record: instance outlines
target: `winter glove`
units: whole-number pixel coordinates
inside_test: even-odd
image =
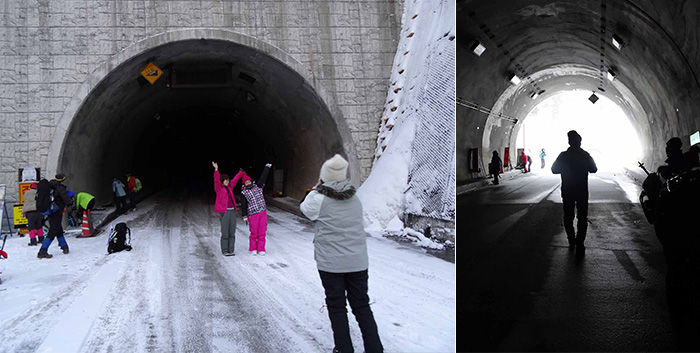
[[[273,165],[271,163],[267,163],[265,166],[265,167],[269,168]]]
[[[8,254],[4,251],[0,250],[0,257],[2,257],[6,259],[8,258]]]

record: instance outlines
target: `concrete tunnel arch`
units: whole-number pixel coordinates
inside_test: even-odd
[[[484,127],[482,146],[510,146],[510,151],[517,151],[516,143],[517,135],[530,112],[542,102],[552,96],[567,91],[582,91],[609,98],[621,108],[625,115],[629,119],[642,146],[646,146],[641,157],[654,153],[651,147],[652,137],[650,120],[640,103],[625,84],[617,80],[609,83],[604,91],[597,90],[597,86],[599,82],[599,71],[591,67],[575,65],[559,65],[531,74],[531,78],[535,81],[544,82],[549,89],[535,100],[531,99],[532,88],[528,86],[512,86],[507,88],[495,103],[492,111],[501,111],[508,110],[514,116],[521,117],[516,122],[497,114],[489,114]],[[490,159],[492,151],[485,149],[481,152],[484,160]],[[510,156],[512,166],[517,164],[517,156],[512,152]]]
[[[50,177],[59,170],[69,176],[68,188],[93,192],[101,203],[111,200],[110,180],[112,176],[124,177],[124,172],[131,171],[139,175],[145,183],[163,185],[183,177],[210,183],[212,168],[205,160],[219,159],[221,171],[234,175],[240,166],[248,169],[254,178],[267,160],[284,171],[284,192],[294,198],[302,198],[306,187],[315,183],[321,163],[337,152],[348,158],[350,179],[357,185],[360,181],[360,166],[348,126],[333,98],[305,65],[276,47],[256,39],[230,31],[203,29],[189,29],[162,33],[129,46],[98,67],[81,86],[68,105],[56,127],[49,151],[47,170]],[[212,69],[228,72],[226,87],[176,88],[168,82],[170,69],[185,72],[192,78],[192,72]],[[139,71],[151,60],[166,72],[153,86],[140,78]]]
[[[480,177],[470,170],[469,149],[480,148],[482,160],[487,161],[487,151],[513,145],[519,125],[538,101],[558,92],[575,89],[593,91],[618,103],[631,121],[643,146],[642,161],[654,169],[665,161],[664,145],[670,137],[677,136],[683,138],[685,150],[689,145],[689,136],[700,128],[700,86],[697,75],[700,70],[700,57],[696,40],[700,35],[696,5],[686,2],[675,4],[611,0],[588,2],[565,0],[554,3],[540,0],[510,0],[499,2],[457,0],[458,39],[457,46],[457,96],[470,104],[478,105],[479,110],[462,106],[457,108],[457,183]],[[481,56],[474,55],[469,48],[477,41],[484,43],[487,49]],[[508,81],[508,74],[516,71],[524,81],[513,87]],[[618,50],[610,43],[613,33],[625,40],[622,49]],[[609,68],[618,74],[612,83],[603,77]],[[535,100],[529,98],[535,87],[546,92]],[[519,120],[517,125],[494,116],[504,116]]]

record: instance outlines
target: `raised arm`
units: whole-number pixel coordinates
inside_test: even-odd
[[[245,172],[241,169],[233,178],[230,182],[231,187],[235,187],[235,186],[240,179],[241,179],[244,174],[245,176]]]
[[[268,175],[271,168],[271,164],[269,163],[267,164],[266,164],[264,169],[258,181],[257,180],[257,185],[259,188],[263,188]]]
[[[220,179],[220,174],[218,170],[218,163],[212,161],[212,164],[214,168],[214,175],[213,173],[214,179],[214,185],[216,191],[220,190],[223,185]]]

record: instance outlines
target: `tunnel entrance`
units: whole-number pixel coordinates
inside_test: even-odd
[[[568,149],[567,132],[574,129],[583,137],[582,148],[590,153],[601,171],[619,172],[625,167],[633,169],[642,156],[642,150],[638,136],[628,117],[618,105],[603,95],[598,96],[594,104],[589,100],[591,91],[576,90],[559,92],[543,100],[531,110],[523,121],[517,134],[516,145],[518,150],[523,149],[532,159],[535,166],[539,165],[541,151],[544,147],[546,164],[550,167],[560,152]],[[540,167],[533,167],[534,172],[540,171]],[[549,171],[549,167],[543,170]]]
[[[242,167],[256,180],[265,163],[272,163],[280,183],[274,186],[272,175],[268,180],[267,186],[294,198],[302,198],[307,186],[315,183],[321,163],[336,152],[347,156],[337,123],[324,101],[299,73],[279,60],[256,49],[225,40],[191,39],[168,43],[143,51],[114,68],[88,93],[67,127],[56,170],[67,174],[69,188],[94,193],[100,202],[111,201],[111,181],[114,176],[124,180],[126,172],[132,172],[142,180],[144,187],[187,186],[211,188],[212,160],[217,161],[221,171],[232,176]],[[163,70],[163,75],[152,85],[138,74],[151,61]]]

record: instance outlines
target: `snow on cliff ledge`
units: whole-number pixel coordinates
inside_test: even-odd
[[[400,40],[394,62],[390,86],[380,127],[372,172],[357,192],[363,203],[365,227],[374,231],[386,230],[389,223],[397,217],[403,219],[406,213],[454,221],[454,184],[454,154],[454,150],[455,26],[455,0],[427,1],[409,0],[405,2]]]

